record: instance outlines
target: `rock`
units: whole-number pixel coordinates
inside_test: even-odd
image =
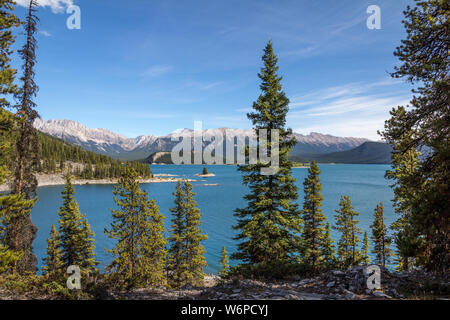
[[[356,294],[348,290],[344,290],[345,295],[345,299],[352,300],[354,300],[358,298]]]
[[[375,291],[371,294],[377,297],[383,298],[392,299],[392,297],[380,291]]]
[[[329,288],[336,286],[335,285],[335,281],[331,281],[333,282],[329,282],[326,286]]]
[[[235,289],[231,291],[234,293],[239,293],[243,290],[239,289]]]

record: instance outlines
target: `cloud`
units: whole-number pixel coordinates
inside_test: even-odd
[[[37,4],[40,6],[45,7],[50,7],[53,13],[61,13],[65,12],[65,9],[70,6],[73,5],[73,0],[37,0]],[[28,7],[30,2],[29,0],[16,0],[17,4],[24,7]]]
[[[51,37],[52,35],[52,34],[44,30],[40,30],[39,33],[40,34],[46,37]]]
[[[308,134],[312,132],[317,132],[339,136],[365,137],[374,140],[380,140],[376,130],[382,130],[384,123],[389,117],[389,111],[394,107],[400,105],[407,105],[410,99],[410,95],[396,88],[399,83],[391,80],[384,80],[370,83],[351,83],[339,86],[321,89],[304,95],[294,96],[290,105],[291,111],[288,115],[288,123],[297,133]]]
[[[160,76],[166,74],[170,72],[174,69],[174,67],[170,65],[157,65],[153,66],[144,71],[143,76],[148,78],[152,78]]]
[[[189,87],[201,90],[208,90],[219,86],[223,84],[223,82],[222,81],[208,82],[202,82],[190,80],[185,83],[186,87]]]

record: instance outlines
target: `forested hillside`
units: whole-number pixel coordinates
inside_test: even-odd
[[[44,173],[54,173],[69,170],[77,177],[88,179],[117,178],[120,176],[120,172],[124,162],[120,160],[114,159],[108,156],[97,154],[93,152],[85,150],[79,146],[73,145],[66,142],[43,133],[39,132],[40,149],[41,159],[41,166],[40,171]],[[135,169],[139,176],[144,178],[151,177],[152,174],[149,165],[138,162],[125,162],[130,164]]]

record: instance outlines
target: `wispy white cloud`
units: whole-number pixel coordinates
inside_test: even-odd
[[[221,81],[206,82],[202,82],[190,80],[185,83],[186,87],[190,87],[202,90],[208,90],[219,86],[223,84],[223,82]]]
[[[73,5],[73,0],[37,0],[37,4],[40,6],[45,7],[50,7],[53,13],[60,13],[64,12],[67,7],[71,5]],[[17,4],[21,6],[28,7],[30,2],[29,0],[15,0]]]
[[[335,87],[326,88],[302,95],[298,95],[291,99],[291,111],[288,115],[288,123],[297,132],[305,134],[312,132],[317,132],[341,136],[365,137],[374,140],[379,140],[380,138],[377,134],[377,130],[382,130],[384,123],[389,117],[389,110],[395,106],[408,104],[410,97],[404,93],[399,94],[392,88],[396,85],[391,79],[370,83],[352,83]]]
[[[153,66],[144,71],[143,76],[148,78],[152,78],[164,75],[174,70],[174,67],[170,65],[157,65]]]
[[[39,33],[40,34],[46,37],[50,37],[53,35],[47,31],[43,30],[40,30]]]
[[[243,113],[248,113],[252,111],[252,108],[246,107],[248,108],[239,108],[235,110],[236,112]]]

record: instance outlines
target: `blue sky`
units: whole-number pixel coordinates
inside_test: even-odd
[[[289,0],[152,0],[62,0],[42,0],[39,10],[40,26],[37,73],[36,80],[40,88],[37,101],[42,119],[71,119],[90,127],[106,128],[130,137],[146,134],[163,135],[180,128],[193,128],[193,120],[202,120],[204,128],[227,127],[248,129],[252,126],[245,116],[260,93],[257,74],[261,66],[262,50],[269,39],[273,41],[275,50],[278,55],[284,90],[292,102],[287,124],[295,131],[302,133],[317,132],[343,136],[363,137],[378,140],[376,130],[381,129],[390,109],[400,104],[406,104],[411,96],[409,85],[390,78],[389,73],[398,62],[392,53],[405,34],[401,23],[403,10],[413,1],[401,0],[323,0],[317,1]],[[81,30],[67,30],[65,9],[71,2],[81,7]],[[369,15],[365,12],[369,5],[378,5],[381,9],[381,30],[369,30],[365,24]],[[22,17],[26,14],[25,8],[19,6],[15,13]],[[29,0],[17,0],[20,5]],[[19,36],[17,46],[23,40]]]

